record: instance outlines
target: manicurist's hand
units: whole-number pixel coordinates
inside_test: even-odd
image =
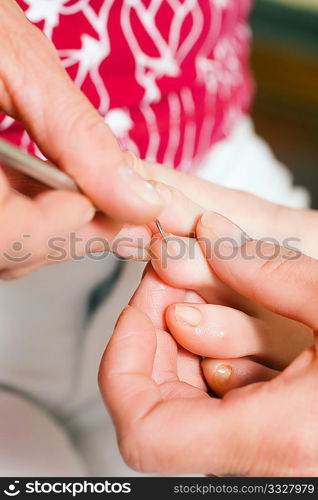
[[[111,218],[130,223],[144,223],[153,219],[161,212],[164,202],[154,188],[133,171],[129,155],[122,152],[114,136],[102,118],[70,79],[61,64],[52,43],[34,26],[29,22],[13,0],[0,0],[0,110],[22,122],[45,156],[57,166],[71,175],[91,202],[81,195],[71,193],[46,191],[30,199],[16,192],[12,188],[28,195],[38,192],[39,187],[22,176],[6,172],[8,178],[0,170],[0,276],[4,278],[16,277],[45,263],[48,239],[55,237],[67,240],[70,232],[79,232],[83,239],[100,235],[110,241],[119,229],[112,222],[100,217],[90,226],[86,225],[94,216],[92,202]],[[30,255],[28,259],[22,259],[26,255]],[[13,257],[8,259],[5,255]]]
[[[168,331],[166,314],[171,304],[183,302],[199,302],[199,297],[194,293],[165,285],[153,270],[149,269],[129,306],[124,310],[102,360],[99,379],[102,393],[115,423],[120,449],[127,463],[134,468],[148,472],[172,473],[239,474],[254,476],[316,476],[318,471],[317,394],[318,364],[317,343],[300,354],[292,364],[274,379],[229,391],[222,400],[208,396],[200,368],[200,358],[179,348]],[[235,291],[279,314],[306,324],[316,332],[318,325],[318,261],[283,248],[240,237],[240,229],[226,219],[218,220],[218,225],[208,224],[204,218],[197,228],[197,234],[213,241],[221,236],[232,241],[236,251],[235,259],[222,258],[229,253],[228,243],[219,243],[220,252],[210,254],[209,264],[220,279]]]

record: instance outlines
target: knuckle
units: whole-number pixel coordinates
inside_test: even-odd
[[[78,149],[78,144],[82,144],[82,151],[86,151],[87,138],[90,137],[94,144],[97,159],[99,160],[98,152],[105,151],[109,152],[108,158],[111,158],[116,165],[122,163],[123,156],[117,142],[107,127],[102,118],[85,100],[82,96],[73,91],[73,104],[72,108],[68,110],[64,123],[65,137],[71,137],[70,142],[76,138],[76,144],[74,144],[74,150]],[[53,159],[55,163],[69,171],[72,175],[76,176],[78,183],[84,185],[87,180],[87,170],[83,168],[78,168],[77,164],[70,161],[70,147],[66,149],[63,143],[61,147],[57,150]],[[65,106],[63,102],[64,97],[61,97],[61,105]],[[99,176],[96,181],[100,182]]]

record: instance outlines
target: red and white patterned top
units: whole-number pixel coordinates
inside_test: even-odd
[[[252,93],[252,85],[248,66],[249,44],[250,34],[247,19],[252,0],[17,0],[29,19],[44,31],[57,47],[62,63],[74,81],[83,91],[113,129],[123,146],[144,158],[161,162],[188,171],[204,156],[214,143],[227,136],[240,116],[249,109]],[[41,155],[20,123],[0,113],[0,135],[33,153]]]

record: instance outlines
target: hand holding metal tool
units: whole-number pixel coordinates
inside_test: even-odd
[[[44,161],[37,158],[22,151],[18,148],[4,140],[0,139],[0,163],[12,168],[46,185],[51,188],[79,192],[81,191],[73,178],[64,172],[61,171],[48,161]],[[159,220],[155,218],[155,222],[159,232],[164,240],[167,241],[167,237],[163,229]],[[132,155],[134,162],[140,161],[133,153]]]

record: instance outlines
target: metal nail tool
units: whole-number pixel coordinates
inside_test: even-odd
[[[167,244],[168,240],[168,237],[164,230],[163,229],[161,224],[159,220],[160,219],[155,219],[155,222],[158,230],[163,239]]]
[[[58,169],[48,161],[44,161],[37,158],[24,152],[15,146],[1,139],[0,140],[0,163],[12,168],[54,189],[58,189],[81,192],[75,181],[67,174]],[[155,222],[159,232],[164,240],[167,241],[167,236],[163,229],[159,220],[155,218]],[[140,160],[132,153],[131,154],[135,162]]]

